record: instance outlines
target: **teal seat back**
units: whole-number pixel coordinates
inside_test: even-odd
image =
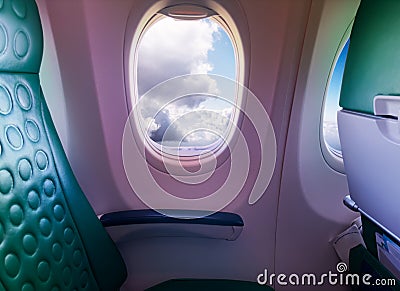
[[[347,110],[374,115],[373,101],[376,95],[400,95],[400,71],[399,67],[400,61],[400,36],[399,32],[400,28],[400,1],[394,0],[385,0],[381,1],[371,0],[363,0],[360,4],[350,37],[350,44],[346,62],[341,91],[340,102],[340,106]]]
[[[0,0],[0,290],[118,290],[126,277],[126,269],[119,252],[97,218],[76,181],[66,158],[41,91],[39,73],[43,49],[43,40],[39,14],[34,0]]]
[[[400,0],[362,0],[356,16],[350,38],[350,44],[345,67],[341,91],[340,104],[343,109],[338,114],[338,124],[344,162],[350,194],[359,207],[381,225],[396,235],[400,236],[399,212],[400,198],[399,194],[400,184],[398,166],[400,162],[400,133],[399,129],[400,109]],[[364,236],[369,251],[376,254],[375,233],[380,227],[374,226],[375,223],[364,223]],[[370,221],[365,216],[365,222]]]

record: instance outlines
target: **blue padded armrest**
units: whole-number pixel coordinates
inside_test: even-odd
[[[158,223],[173,223],[196,224],[210,225],[229,226],[236,226],[243,227],[244,223],[241,217],[237,214],[225,212],[218,212],[202,217],[203,211],[197,210],[167,210],[172,216],[168,216],[151,209],[146,209],[142,210],[133,210],[113,212],[102,215],[100,219],[104,227],[123,225]],[[167,213],[164,209],[162,212]]]

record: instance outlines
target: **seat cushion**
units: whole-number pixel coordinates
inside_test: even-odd
[[[173,279],[161,283],[148,289],[148,291],[169,290],[179,291],[180,290],[201,291],[205,290],[210,291],[216,291],[225,290],[236,291],[240,291],[273,290],[270,286],[266,286],[260,285],[256,282],[244,281],[233,280],[215,279]]]

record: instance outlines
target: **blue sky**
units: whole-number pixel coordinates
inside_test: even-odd
[[[218,22],[211,19],[193,20],[178,20],[168,17],[161,17],[158,21],[151,25],[145,32],[139,44],[138,51],[138,62],[137,71],[139,96],[143,96],[149,90],[158,84],[171,78],[189,74],[212,74],[221,75],[234,80],[236,79],[236,68],[235,53],[230,38]],[[225,132],[233,107],[230,103],[219,99],[202,96],[190,97],[182,99],[178,102],[170,103],[164,108],[166,101],[162,99],[164,94],[158,94],[159,97],[146,100],[145,109],[142,113],[145,128],[149,128],[148,133],[151,139],[159,143],[168,139],[168,144],[181,140],[185,133],[192,131],[202,124],[215,124],[215,131],[221,133]],[[215,141],[216,135],[201,130],[189,135],[185,140],[186,146],[192,146],[209,144]],[[196,84],[186,84],[199,92],[218,95],[218,85],[215,80],[210,77],[198,79]],[[175,121],[189,113],[196,112],[193,122],[187,118],[181,123]],[[157,113],[162,107],[164,112]],[[168,127],[168,138],[165,134]],[[178,93],[179,89],[172,89]]]
[[[232,43],[227,33],[226,34],[220,26],[218,36],[215,36],[215,39],[213,43],[214,49],[208,52],[208,58],[209,62],[213,65],[213,69],[211,73],[224,76],[234,80],[236,79],[236,71],[234,59],[235,59],[234,50],[232,46]]]
[[[326,114],[324,118],[329,121],[336,121],[336,112],[340,109],[339,104],[340,93],[343,76],[346,59],[349,45],[349,41],[347,41],[341,52],[339,56],[332,75],[330,83],[328,89],[325,108],[325,114]]]
[[[344,69],[348,51],[349,45],[349,40],[348,40],[342,50],[338,58],[333,71],[330,82],[328,85],[327,93],[325,102],[324,117],[323,126],[324,138],[329,147],[341,154],[341,147],[339,137],[337,122],[337,111],[340,110],[339,103],[341,86],[342,84]]]

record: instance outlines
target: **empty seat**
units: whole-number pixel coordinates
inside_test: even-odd
[[[126,277],[126,269],[119,252],[99,221],[82,192],[74,177],[63,150],[41,91],[38,72],[40,67],[43,49],[43,39],[38,10],[34,0],[0,0],[0,205],[0,290],[118,290]]]
[[[341,91],[340,104],[343,109],[338,114],[338,124],[345,168],[351,197],[358,205],[362,209],[396,235],[400,235],[399,213],[400,201],[400,177],[398,168],[400,164],[400,124],[398,119],[400,112],[400,10],[400,2],[395,0],[376,1],[372,0],[363,0],[358,10],[352,31]]]
[[[377,260],[380,256],[377,246],[380,236],[386,236],[398,243],[398,238],[400,234],[399,213],[400,201],[400,176],[398,168],[400,164],[400,52],[400,1],[392,0],[377,1],[373,0],[362,0],[357,13],[351,35],[341,91],[340,104],[343,109],[338,112],[338,125],[344,163],[351,197],[355,202],[362,215],[363,225],[363,235],[368,251],[361,246],[356,247],[350,251],[350,271],[354,273],[370,274],[374,279],[378,278],[393,279],[394,275]],[[386,286],[384,290],[399,290],[396,286]],[[354,290],[371,290],[362,285]]]

